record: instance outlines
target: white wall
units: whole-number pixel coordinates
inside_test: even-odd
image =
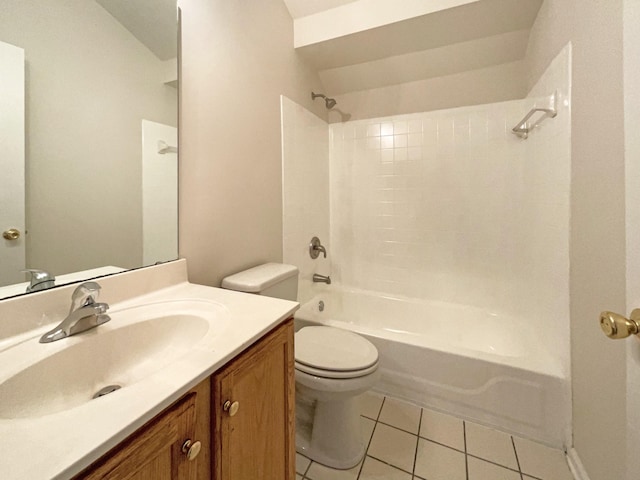
[[[319,78],[298,57],[293,48],[293,22],[282,0],[266,0],[262,1],[182,0],[182,71],[179,235],[180,255],[189,259],[190,281],[218,286],[221,279],[228,274],[268,261],[282,261],[282,169],[280,119],[280,95],[284,94],[325,119],[324,102],[311,102],[311,90],[322,90]]]
[[[443,76],[378,88],[353,92],[334,96],[341,110],[350,114],[352,120],[428,111],[463,106],[484,104],[523,98],[527,94],[526,75],[526,66],[521,60],[505,64]],[[331,122],[340,122],[340,116],[329,116]]]
[[[177,90],[163,84],[163,64],[96,2],[83,0],[1,0],[0,5],[0,40],[25,48],[27,92],[27,218],[28,224],[27,265],[59,274],[107,265],[134,267],[142,264],[141,119],[146,118],[175,126],[177,117]]]
[[[331,275],[330,263],[334,253],[330,243],[329,210],[329,145],[328,124],[301,106],[283,96],[282,101],[282,136],[283,150],[282,154],[283,182],[283,262],[296,265],[300,271],[298,287],[298,301],[304,302],[310,299],[321,285],[312,283],[312,275],[316,273],[324,275]],[[312,259],[309,254],[309,242],[314,235],[318,237],[327,251],[327,259],[322,254],[316,259]]]
[[[622,79],[622,1],[545,0],[531,33],[528,55],[530,85],[534,84],[548,63],[570,41],[573,47],[571,214],[571,333],[574,445],[592,480],[625,479],[626,450],[625,349],[605,337],[598,328],[598,315],[603,309],[625,312],[624,140]],[[603,404],[612,406],[603,415]]]

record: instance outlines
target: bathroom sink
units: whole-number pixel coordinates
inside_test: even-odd
[[[230,317],[224,305],[209,301],[178,300],[144,305],[109,312],[112,321],[86,332],[48,344],[39,344],[37,337],[10,348],[0,355],[0,365],[19,364],[17,371],[6,373],[0,378],[0,419],[14,419],[40,417],[71,409],[90,402],[103,402],[105,397],[93,398],[96,394],[108,392],[109,397],[119,395],[119,388],[124,389],[163,370],[193,350],[210,348],[213,338],[223,334],[230,324]]]

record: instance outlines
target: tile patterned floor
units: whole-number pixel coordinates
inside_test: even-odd
[[[296,464],[297,480],[567,480],[573,480],[563,452],[549,447],[450,416],[391,398],[370,393],[361,396],[361,413],[362,431],[368,446],[364,461],[350,470],[332,470],[297,453]]]

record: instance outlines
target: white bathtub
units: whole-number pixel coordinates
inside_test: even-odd
[[[295,315],[297,328],[310,324],[322,324],[352,330],[366,337],[379,349],[382,378],[375,390],[501,429],[558,447],[569,444],[569,408],[570,396],[568,382],[563,376],[559,364],[539,343],[530,325],[522,319],[487,312],[473,307],[378,295],[364,291],[341,289],[333,286],[303,305]],[[320,312],[319,301],[324,302],[324,310]]]

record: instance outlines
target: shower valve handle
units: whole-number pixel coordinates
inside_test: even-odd
[[[327,253],[325,247],[321,243],[318,237],[314,236],[311,240],[309,247],[309,253],[311,258],[314,259],[318,258],[319,254],[322,253],[325,259],[327,257]]]
[[[600,325],[602,330],[606,336],[612,339],[620,339],[628,337],[633,334],[638,335],[640,332],[640,309],[634,309],[628,319],[622,315],[609,311],[605,311],[600,314]]]

